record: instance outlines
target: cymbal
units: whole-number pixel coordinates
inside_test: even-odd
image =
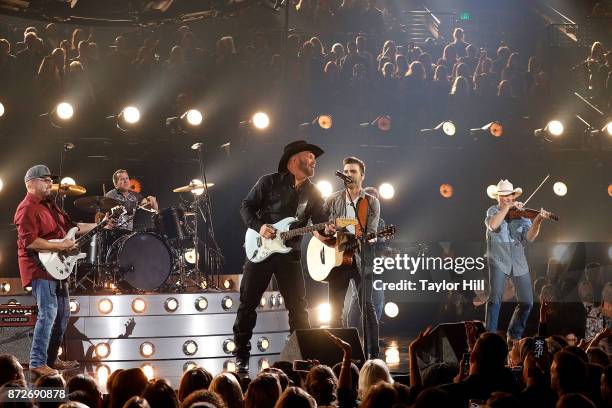
[[[94,213],[100,211],[104,212],[109,210],[118,205],[121,205],[121,202],[115,199],[109,197],[99,196],[88,196],[77,199],[74,203],[76,207],[84,211],[90,212]]]
[[[85,194],[87,190],[84,186],[76,185],[62,184],[61,186],[58,184],[53,184],[51,192],[57,193],[59,189],[63,195],[70,196],[76,196]]]
[[[196,184],[190,183],[189,185],[178,187],[172,190],[176,193],[192,192],[193,190],[202,189],[204,188],[204,184]],[[207,182],[206,187],[211,187],[215,185],[215,183],[208,183]]]

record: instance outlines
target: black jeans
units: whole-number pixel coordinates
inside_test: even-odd
[[[355,264],[350,266],[343,266],[333,269],[328,278],[329,290],[329,300],[331,308],[331,327],[342,327],[342,319],[344,302],[347,290],[351,279],[355,281],[359,299],[360,308],[363,308],[363,295],[362,291],[365,289],[365,302],[366,324],[368,349],[364,352],[371,354],[379,354],[379,340],[378,323],[375,312],[375,308],[372,299],[373,282],[371,270],[366,269],[365,280],[363,280]],[[365,288],[362,287],[362,283],[365,283]]]
[[[275,275],[280,292],[284,299],[286,307],[289,313],[289,324],[291,333],[296,329],[305,329],[310,328],[306,309],[305,290],[304,278],[302,272],[299,253],[293,251],[287,254],[275,254],[265,261],[258,263],[246,262],[243,268],[243,275],[240,288],[240,301],[235,322],[233,327],[234,337],[237,347],[237,356],[244,356],[250,349],[250,341],[257,317],[256,310],[267,287],[273,275]]]

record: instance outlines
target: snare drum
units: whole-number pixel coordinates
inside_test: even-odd
[[[157,289],[165,283],[171,272],[173,263],[173,259],[171,251],[164,239],[154,233],[148,232],[136,232],[118,238],[109,249],[106,259],[107,264],[114,264],[118,266],[120,278],[130,284],[134,289],[149,290]]]
[[[153,216],[153,221],[158,234],[171,241],[179,240],[178,241],[190,238],[186,225],[185,218],[185,212],[182,208],[176,207],[170,207],[162,210]]]

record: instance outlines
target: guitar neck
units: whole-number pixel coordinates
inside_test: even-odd
[[[86,233],[81,235],[75,242],[76,245],[80,247],[80,246],[85,244],[108,223],[108,220],[104,220],[99,223],[96,226]]]
[[[330,223],[329,222],[316,224],[310,226],[294,229],[280,233],[281,237],[284,240],[290,239],[304,234],[323,229]]]
[[[358,247],[361,239],[359,240],[355,240],[351,243],[345,246],[345,250],[350,250],[354,249]],[[366,234],[363,238],[366,241],[376,238],[376,233],[368,233],[370,234]]]

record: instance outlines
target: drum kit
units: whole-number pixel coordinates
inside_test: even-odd
[[[80,265],[79,269],[72,282],[75,291],[119,290],[125,292],[168,290],[182,291],[192,289],[214,288],[214,283],[210,279],[210,274],[217,273],[221,263],[219,252],[207,246],[206,240],[200,240],[198,236],[198,212],[206,220],[203,202],[198,195],[207,187],[212,187],[213,183],[204,184],[192,183],[173,189],[175,193],[193,192],[193,202],[186,201],[177,206],[168,207],[157,211],[141,206],[136,208],[150,212],[153,227],[136,231],[122,230],[120,224],[116,229],[105,230],[95,235],[88,246],[87,256]],[[87,196],[74,200],[75,207],[83,211],[95,214],[97,219],[114,207],[124,204],[120,201],[106,196]],[[76,196],[86,194],[86,188],[76,185],[54,185],[53,190],[64,196]],[[201,269],[208,273],[201,273]]]

